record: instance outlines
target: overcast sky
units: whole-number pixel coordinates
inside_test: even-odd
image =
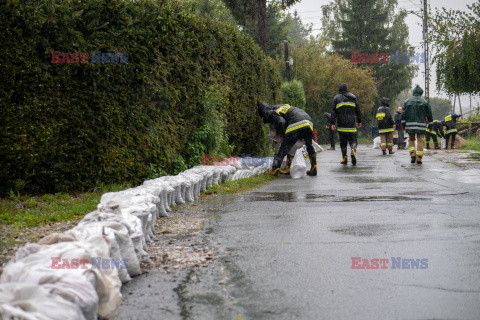
[[[326,0],[302,0],[301,2],[294,5],[289,11],[297,10],[303,22],[313,24],[313,34],[319,34],[321,26],[321,6],[326,5],[332,1]],[[423,52],[422,43],[422,21],[417,15],[409,14],[405,20],[409,28],[409,39],[410,45],[416,47],[415,52]],[[428,0],[432,12],[437,8],[444,7],[448,9],[453,9],[457,10],[468,11],[467,4],[472,4],[476,0]],[[409,11],[416,11],[421,15],[420,11],[423,7],[423,0],[398,0],[398,8],[402,8]],[[440,96],[446,98],[445,93],[436,91],[435,80],[436,82],[435,69],[435,65],[432,64],[430,74],[430,97]],[[425,85],[424,76],[424,66],[423,63],[412,82],[412,87],[418,83],[423,89]],[[470,101],[469,96],[462,96],[462,107],[464,112],[469,109]],[[480,104],[480,98],[474,96],[472,99],[472,104],[474,107]],[[457,111],[459,111],[457,100]]]

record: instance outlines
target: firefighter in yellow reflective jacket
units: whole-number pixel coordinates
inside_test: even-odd
[[[348,91],[346,83],[342,83],[339,88],[339,93],[334,98],[332,106],[331,119],[331,126],[332,130],[337,130],[339,134],[342,157],[341,163],[346,165],[348,161],[347,152],[347,144],[350,144],[351,152],[351,161],[354,166],[357,162],[357,157],[356,153],[357,145],[357,128],[361,128],[361,118],[362,118],[359,105],[356,96]]]
[[[265,174],[278,175],[282,161],[298,140],[304,140],[311,164],[311,169],[307,171],[308,176],[317,176],[317,168],[316,153],[313,147],[313,124],[311,118],[304,110],[286,104],[284,105],[273,106],[274,110],[267,110],[270,108],[264,108],[265,118],[268,123],[283,123],[284,127],[284,134],[282,143],[277,153],[274,157],[274,161],[272,166],[272,170]],[[262,103],[265,107],[268,104]]]
[[[430,150],[430,139],[432,139],[434,144],[435,149],[440,149],[440,147],[438,141],[438,137],[439,135],[442,139],[444,137],[443,126],[442,122],[438,121],[439,120],[434,120],[431,126],[427,127],[426,134],[426,148]]]
[[[384,155],[386,155],[386,149],[388,149],[390,154],[394,154],[393,147],[393,133],[395,126],[393,118],[390,111],[389,104],[390,100],[384,96],[381,100],[381,106],[378,108],[376,116],[379,132],[381,139],[381,149]]]
[[[446,144],[445,149],[449,149],[448,148],[449,139],[451,138],[451,149],[454,149],[454,146],[456,138],[457,131],[456,124],[457,120],[460,116],[456,114],[450,114],[445,117],[443,124],[446,128],[445,130],[445,134]]]

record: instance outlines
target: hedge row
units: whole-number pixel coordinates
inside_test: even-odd
[[[280,75],[272,61],[265,56],[253,40],[241,34],[235,27],[195,16],[193,11],[176,1],[76,0],[40,0],[34,1],[0,0],[0,109],[0,194],[10,191],[47,192],[81,190],[94,187],[97,183],[137,182],[147,177],[153,166],[169,172],[179,155],[188,158],[185,150],[194,132],[201,127],[206,95],[213,90],[222,92],[225,99],[218,111],[220,119],[226,119],[225,132],[236,153],[261,154],[267,144],[261,123],[256,113],[256,99],[274,102],[280,100]]]

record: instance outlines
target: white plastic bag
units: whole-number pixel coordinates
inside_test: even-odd
[[[291,177],[295,179],[300,178],[306,176],[306,165],[304,157],[301,148],[298,148],[296,152],[291,166],[290,173]]]
[[[373,143],[373,149],[380,149],[381,147],[381,140],[380,136],[378,136],[374,138]]]
[[[441,138],[441,148],[444,149],[446,148],[446,139],[445,138]]]
[[[312,144],[316,153],[322,152],[325,150],[322,147],[313,140],[312,139]]]

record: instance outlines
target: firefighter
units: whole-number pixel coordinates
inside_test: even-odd
[[[313,137],[313,124],[309,115],[303,110],[286,104],[273,106],[275,108],[265,108],[268,104],[262,104],[265,111],[265,117],[266,121],[275,125],[278,130],[282,130],[281,125],[283,123],[283,140],[277,154],[275,154],[273,163],[272,170],[266,173],[270,175],[278,175],[282,161],[298,140],[304,140],[311,164],[311,169],[307,171],[308,176],[317,176],[317,170],[316,153],[312,145]]]
[[[427,120],[430,124],[433,120],[431,108],[427,101],[422,98],[423,90],[417,85],[413,91],[413,96],[405,101],[402,114],[402,123],[404,125],[409,136],[409,147],[411,162],[412,163],[422,164],[423,152],[425,136],[427,128]],[[415,141],[416,139],[416,146],[415,147]]]
[[[445,134],[446,144],[445,149],[449,149],[448,148],[449,139],[451,138],[451,149],[454,149],[454,146],[456,138],[457,131],[456,124],[457,120],[460,116],[459,115],[450,113],[451,114],[447,115],[443,121],[443,125],[446,127]]]
[[[329,135],[329,139],[331,146],[331,147],[326,150],[335,150],[335,132],[331,127],[331,114],[326,112],[325,111],[324,115],[326,122],[326,128],[328,131]]]
[[[386,154],[387,147],[390,155],[394,153],[393,148],[393,133],[395,126],[393,118],[390,111],[389,105],[390,99],[383,97],[381,100],[381,106],[378,108],[376,116],[378,128],[379,128],[379,132],[381,139],[381,148],[384,156]]]
[[[444,138],[443,126],[442,122],[438,121],[439,120],[434,120],[431,127],[427,127],[426,134],[426,148],[430,150],[430,139],[432,139],[434,144],[434,148],[436,149],[440,149],[440,147],[438,141],[438,135],[439,137]]]
[[[360,108],[355,95],[349,92],[345,83],[342,83],[339,88],[339,93],[334,97],[332,107],[332,113],[331,126],[332,130],[336,130],[339,134],[342,157],[341,164],[347,164],[348,160],[347,151],[347,146],[349,143],[351,150],[351,157],[353,166],[357,163],[356,151],[357,147],[357,128],[361,128],[361,115]]]

